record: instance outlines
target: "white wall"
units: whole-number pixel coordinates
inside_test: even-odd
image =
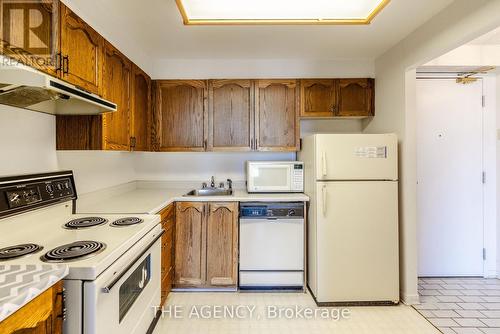
[[[57,160],[55,148],[55,117],[53,116],[0,105],[0,176],[51,171],[57,170]]]
[[[425,66],[500,66],[500,45],[463,45],[425,64]]]
[[[57,151],[58,165],[61,170],[68,169],[74,171],[76,185],[78,193],[82,194],[132,181],[136,179],[134,165],[134,154],[127,152],[89,151]]]
[[[416,66],[421,65],[460,46],[493,29],[500,25],[500,0],[477,0],[473,1],[465,0],[457,0],[376,60],[375,65],[375,72],[377,81],[376,98],[377,117],[370,121],[365,123],[365,133],[396,132],[400,139],[400,234],[401,294],[404,301],[408,303],[418,302],[417,281],[416,212],[416,155],[415,112],[415,96]]]
[[[374,64],[373,60],[360,59],[356,60],[307,60],[285,59],[164,59],[153,62],[152,79],[206,79],[229,78],[306,78],[351,77],[373,77],[374,73]]]
[[[241,181],[245,180],[245,162],[248,160],[295,160],[296,153],[282,153],[244,152],[240,153],[232,152],[208,153],[204,152],[180,153],[175,153],[135,153],[135,169],[137,179],[142,180],[199,181],[208,181],[211,176],[215,176],[216,181],[220,182],[230,178],[234,181]]]

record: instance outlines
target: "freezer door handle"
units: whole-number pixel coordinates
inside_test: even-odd
[[[323,177],[327,175],[327,167],[326,152],[323,151],[322,154],[322,175]]]
[[[322,210],[323,216],[326,216],[327,206],[327,190],[326,185],[323,185],[322,188]]]

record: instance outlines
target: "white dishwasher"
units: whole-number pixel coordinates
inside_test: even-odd
[[[240,205],[240,241],[239,252],[240,256],[239,271],[239,284],[241,290],[260,290],[281,289],[292,290],[304,288],[304,204],[295,202],[280,203],[245,203]]]

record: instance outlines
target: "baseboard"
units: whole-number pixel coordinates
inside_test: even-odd
[[[407,294],[402,291],[400,292],[401,298],[401,302],[404,304],[409,306],[419,304],[420,302],[419,295],[417,294]]]

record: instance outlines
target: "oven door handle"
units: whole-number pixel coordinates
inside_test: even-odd
[[[157,242],[157,240],[161,238],[165,232],[166,231],[162,229],[161,233],[146,247],[144,249],[131,263],[130,265],[126,267],[126,269],[121,272],[113,281],[106,285],[102,290],[103,293],[110,293],[115,284],[133,267],[136,263],[153,245],[153,244]]]

